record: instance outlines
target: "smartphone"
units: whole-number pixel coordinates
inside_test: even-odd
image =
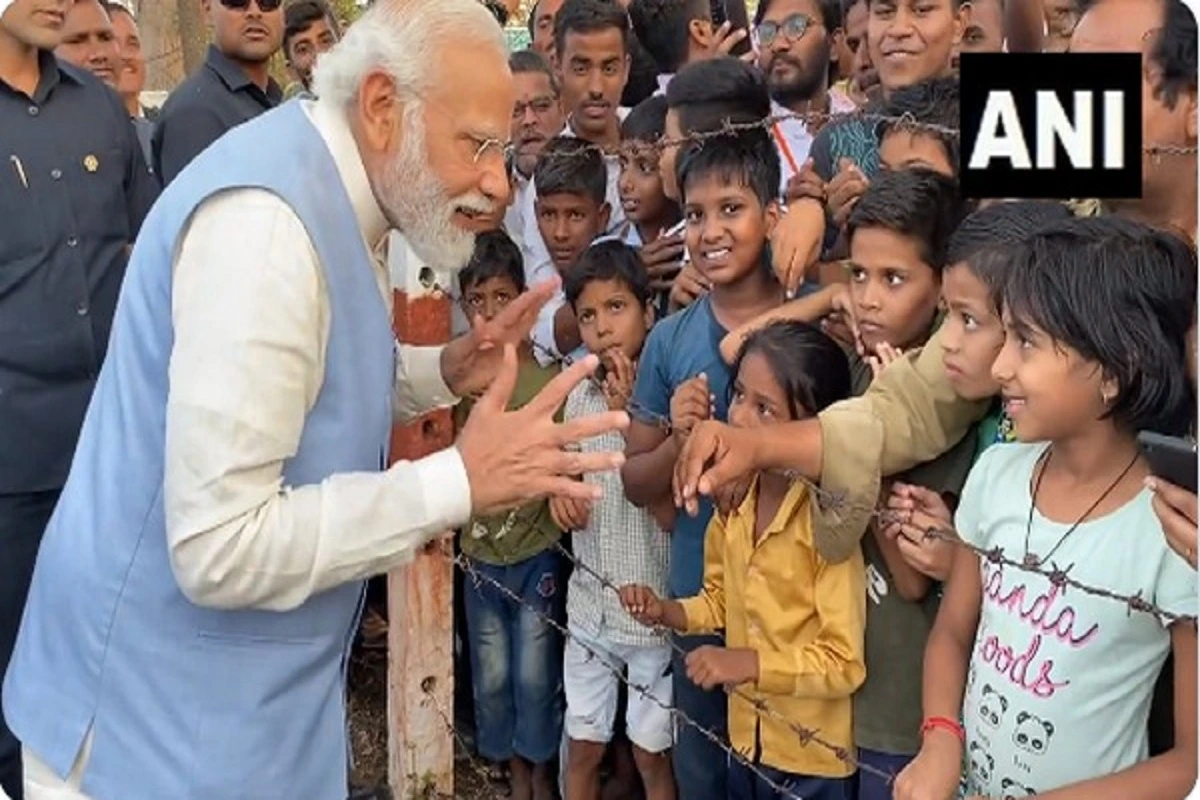
[[[1198,465],[1196,443],[1186,439],[1144,431],[1137,438],[1140,449],[1152,472],[1156,477],[1176,485],[1193,493],[1197,492],[1197,473]]]

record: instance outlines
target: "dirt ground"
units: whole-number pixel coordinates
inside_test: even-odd
[[[352,656],[350,664],[348,709],[351,742],[354,758],[351,782],[357,792],[355,798],[384,800],[392,795],[377,791],[387,786],[387,735],[386,731],[387,691],[387,654],[381,650],[359,650]],[[460,800],[496,800],[505,797],[479,775],[478,762],[472,762],[468,753],[456,752],[454,799]]]

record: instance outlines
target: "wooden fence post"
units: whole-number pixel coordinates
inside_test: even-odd
[[[388,730],[389,784],[397,800],[453,795],[454,742],[446,720],[453,721],[453,569],[451,543],[447,539],[419,554],[414,561],[388,575],[389,634],[388,639]],[[391,234],[388,258],[394,292],[394,327],[399,341],[411,345],[437,345],[449,341],[451,330],[451,301],[438,284],[436,273],[423,265],[399,235]],[[440,410],[393,429],[391,459],[417,459],[452,445],[454,434],[450,411]]]

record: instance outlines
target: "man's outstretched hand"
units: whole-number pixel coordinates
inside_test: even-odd
[[[499,371],[505,345],[516,346],[528,338],[542,308],[558,290],[557,281],[547,281],[533,287],[513,300],[491,320],[474,319],[471,331],[449,343],[442,352],[441,369],[443,380],[456,397],[464,397],[477,394],[487,388]]]
[[[499,371],[482,397],[474,406],[457,442],[470,482],[473,514],[491,514],[551,496],[595,501],[601,491],[597,485],[576,480],[580,475],[619,468],[625,460],[621,452],[582,453],[577,446],[580,441],[627,427],[630,421],[626,412],[609,412],[556,424],[554,417],[572,389],[595,370],[599,362],[593,355],[574,363],[551,381],[527,404],[517,411],[506,411],[517,380],[518,368],[515,346],[507,342],[500,350]]]
[[[693,428],[676,461],[673,479],[673,491],[676,506],[683,509],[692,517],[698,513],[700,495],[711,496],[721,487],[735,482],[750,475],[761,467],[757,462],[759,454],[758,437],[762,431],[771,429],[735,428],[724,423],[709,420],[699,423]]]

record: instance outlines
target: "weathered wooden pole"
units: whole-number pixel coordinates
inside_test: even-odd
[[[446,723],[453,722],[453,571],[451,543],[447,537],[418,555],[412,563],[391,573],[388,580],[389,631],[388,642],[388,723],[389,783],[397,800],[453,795],[454,738]],[[399,341],[411,345],[437,345],[449,341],[451,330],[451,302],[432,270],[424,266],[399,235],[391,235],[388,260],[394,289],[394,327]],[[453,423],[449,410],[440,410],[393,429],[391,452],[393,460],[421,458],[453,444]]]

